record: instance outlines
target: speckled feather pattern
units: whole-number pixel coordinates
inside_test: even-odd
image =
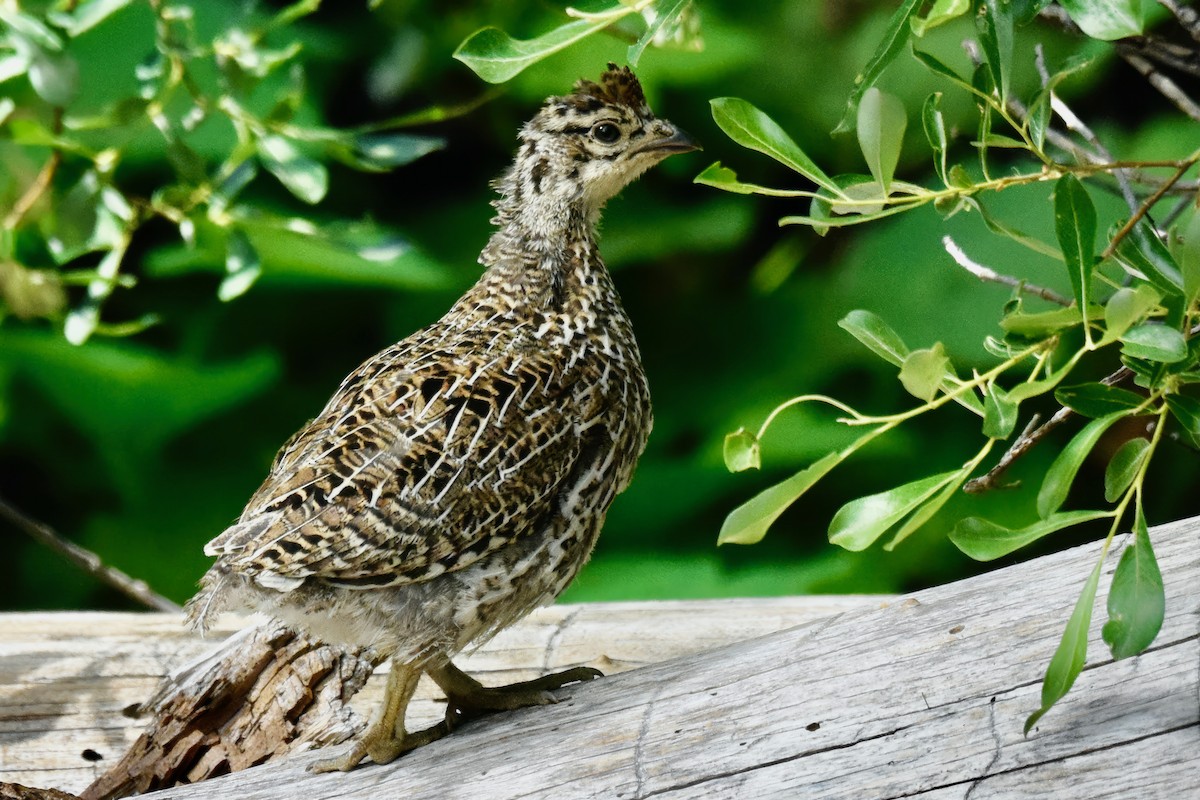
[[[440,320],[372,357],[349,375],[318,416],[284,446],[238,521],[207,545],[205,552],[217,558],[188,609],[195,625],[222,609],[262,610],[328,640],[375,648],[406,662],[449,657],[558,596],[588,559],[613,498],[628,485],[653,423],[649,393],[631,325],[596,246],[595,226],[605,201],[668,153],[638,144],[675,131],[652,114],[632,73],[611,66],[598,84],[582,80],[571,95],[551,98],[522,130],[515,164],[497,183],[497,230],[480,257],[485,274]],[[620,142],[600,141],[595,132],[600,121],[619,126]]]

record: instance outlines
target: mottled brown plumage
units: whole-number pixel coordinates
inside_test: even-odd
[[[441,320],[376,355],[349,375],[318,417],[285,445],[239,520],[205,547],[217,559],[188,608],[196,625],[223,608],[262,610],[329,641],[376,648],[393,659],[383,712],[353,753],[321,767],[349,769],[366,754],[381,762],[443,734],[449,725],[412,735],[403,729],[403,713],[420,672],[428,672],[447,693],[454,713],[551,702],[547,689],[594,674],[580,671],[509,689],[484,689],[450,665],[450,657],[555,598],[574,577],[592,550],[611,500],[627,486],[651,428],[650,398],[632,328],[596,247],[595,228],[603,204],[633,179],[671,153],[696,149],[685,133],[653,115],[632,72],[610,65],[599,82],[580,81],[571,95],[551,98],[521,132],[516,162],[497,183],[497,230],[479,257],[487,271]]]

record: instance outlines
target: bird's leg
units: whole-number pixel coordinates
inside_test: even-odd
[[[568,684],[589,681],[602,676],[601,671],[588,667],[578,667],[532,680],[496,687],[486,687],[447,661],[444,665],[427,669],[430,676],[447,695],[446,724],[452,727],[490,711],[510,710],[530,706],[557,703],[560,699],[551,692]]]
[[[387,764],[404,753],[445,736],[450,730],[450,724],[445,721],[421,731],[410,733],[405,730],[405,713],[421,676],[421,669],[409,664],[401,664],[393,661],[389,672],[384,698],[369,729],[356,742],[346,755],[314,762],[309,768],[311,772],[351,771],[368,755],[375,764]]]

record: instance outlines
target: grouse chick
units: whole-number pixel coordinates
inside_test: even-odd
[[[610,503],[628,484],[652,426],[650,397],[632,327],[596,246],[596,224],[606,200],[670,154],[699,149],[686,133],[651,113],[634,73],[610,63],[599,82],[579,81],[570,95],[551,97],[521,130],[515,163],[497,183],[496,230],[479,258],[486,272],[443,318],[374,356],[348,375],[319,416],[287,442],[238,521],[204,548],[217,558],[188,607],[191,623],[203,628],[214,613],[227,609],[263,611],[326,641],[373,648],[391,659],[385,698],[372,724],[346,757],[317,763],[317,770],[352,769],[366,756],[379,764],[443,735],[464,715],[555,701],[549,690],[600,674],[582,668],[509,687],[486,688],[453,666],[450,658],[557,597],[586,563]],[[423,732],[407,732],[404,714],[421,673],[428,673],[449,698],[446,721]]]

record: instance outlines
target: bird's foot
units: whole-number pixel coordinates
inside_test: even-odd
[[[412,733],[379,725],[372,726],[364,735],[357,740],[349,751],[342,756],[316,761],[309,765],[308,770],[314,773],[321,773],[337,771],[348,772],[356,768],[365,757],[369,757],[375,764],[387,764],[401,755],[445,736],[450,732],[451,726],[448,721],[444,721],[429,728]]]
[[[486,687],[450,664],[443,668],[429,672],[447,696],[446,724],[452,729],[464,722],[494,711],[512,710],[529,706],[552,704],[566,698],[555,696],[552,692],[570,684],[590,681],[603,676],[600,671],[589,667],[578,667],[532,680],[496,687]]]

